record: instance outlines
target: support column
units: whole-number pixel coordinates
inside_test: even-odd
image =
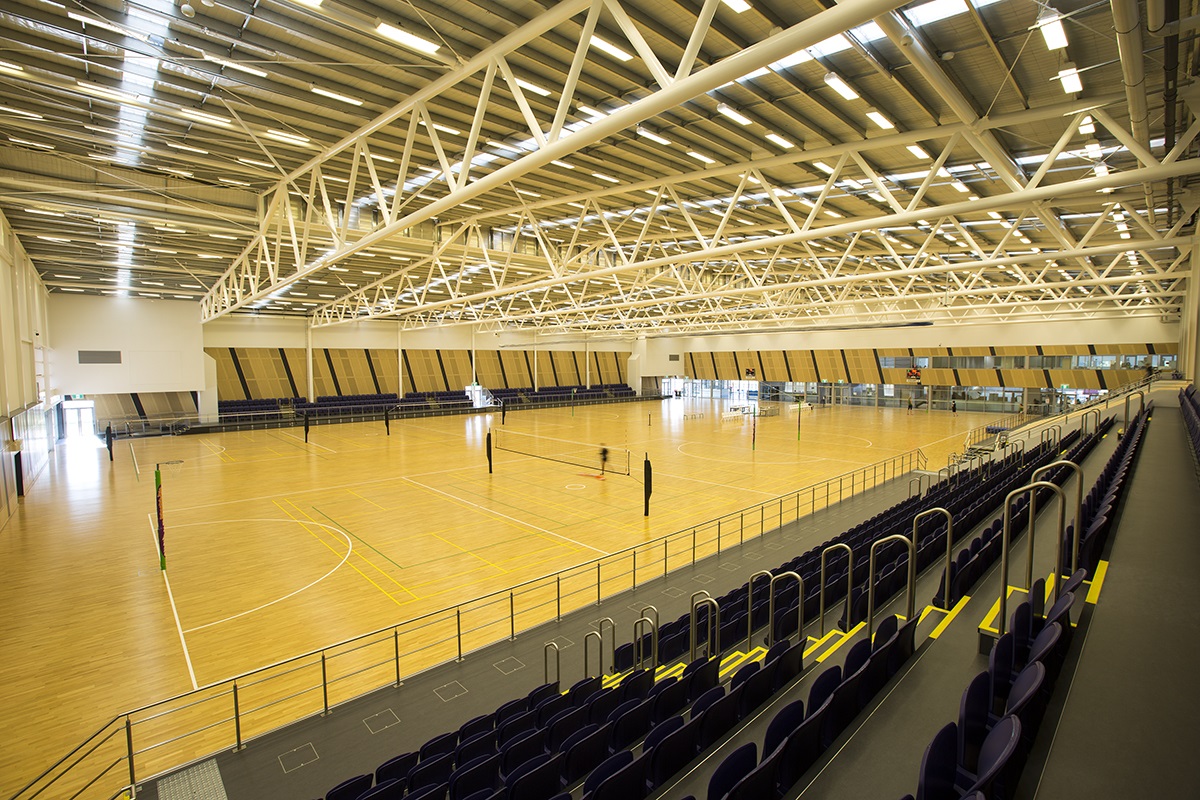
[[[471,341],[471,365],[472,371],[471,378],[471,382],[473,386],[478,384],[476,366],[477,362],[476,343],[476,331],[472,328]]]
[[[307,401],[311,403],[315,402],[315,386],[314,373],[313,350],[312,344],[313,336],[313,329],[310,322],[306,322],[306,349],[305,347],[307,376],[306,387]]]
[[[585,336],[584,345],[585,343],[585,388],[590,389],[591,387],[590,353],[589,344]]]
[[[1178,369],[1193,382],[1200,378],[1200,342],[1198,338],[1200,327],[1200,245],[1194,245],[1191,249],[1191,272],[1181,320]]]
[[[402,325],[397,322],[397,351],[398,383],[398,397],[402,399],[405,395],[404,376],[405,375],[404,364],[402,340]]]
[[[537,333],[535,330],[533,337],[533,373],[532,377],[533,383],[533,388],[535,393],[539,390],[540,386],[538,362]]]

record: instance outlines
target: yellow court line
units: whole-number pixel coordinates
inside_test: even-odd
[[[854,637],[859,631],[865,627],[865,622],[860,622],[849,631],[843,634],[841,639],[833,644],[826,652],[816,658],[816,663],[821,663],[832,655],[848,641]]]
[[[346,489],[347,492],[360,499],[371,504],[384,511],[391,511],[392,509],[381,505],[367,498],[366,498],[350,489]]]
[[[929,634],[929,638],[936,640],[947,627],[952,623],[959,613],[966,605],[972,597],[964,595]]]
[[[399,588],[410,595],[414,600],[421,599],[405,586],[401,584],[356,550],[355,554],[363,561],[382,575],[392,581]],[[405,605],[397,599],[393,595],[377,583],[353,563],[347,562],[349,566],[357,572],[365,579],[398,605]],[[277,501],[273,502],[284,513],[291,517],[304,526],[304,520],[292,514]],[[307,517],[292,501],[285,498],[284,502],[289,504],[299,512],[302,516]],[[309,522],[316,522],[310,518]]]
[[[208,448],[211,452],[227,462],[233,462],[237,460],[227,453],[227,449],[222,447],[217,446],[211,442],[205,439],[200,439],[200,443],[204,446]]]
[[[1095,605],[1098,601],[1099,596],[1105,579],[1108,567],[1108,562],[1101,560],[1098,564],[1095,575],[1093,577],[1086,598],[1086,603]]]
[[[458,545],[441,536],[431,534],[437,539],[459,550],[463,553],[480,561],[489,566],[493,567],[502,573],[509,574],[508,570],[468,549]]]

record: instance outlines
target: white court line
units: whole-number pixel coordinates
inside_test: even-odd
[[[442,495],[480,510],[484,513],[496,516],[510,521],[514,523],[558,538],[583,548],[589,549],[607,556],[609,552],[586,544],[554,532],[534,525],[526,521],[518,519],[449,493],[420,483],[405,476],[403,480],[427,490]]]
[[[335,450],[316,443],[305,442],[302,437],[287,433],[281,433],[280,436],[286,436],[298,440],[307,447],[309,446],[318,447],[333,453],[339,452]]]
[[[135,475],[140,482],[140,469],[137,460],[135,451],[132,442],[129,442],[129,447],[135,468]]]
[[[166,570],[161,570],[177,628],[191,682],[194,690],[198,689],[198,685],[182,629]],[[161,557],[158,547],[158,539],[153,516],[147,513],[156,552]]]
[[[194,523],[173,526],[174,528],[189,527],[203,525],[248,522],[289,522],[303,525],[310,524],[333,530],[340,534],[345,538],[348,548],[345,555],[340,562],[327,573],[309,584],[290,593],[256,607],[222,619],[187,629],[188,633],[197,631],[227,622],[256,612],[288,599],[314,586],[330,576],[345,564],[352,552],[352,544],[348,535],[340,529],[333,526],[311,521],[305,521],[290,519],[235,519],[201,523]]]

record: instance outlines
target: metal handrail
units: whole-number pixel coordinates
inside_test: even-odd
[[[546,643],[544,647],[544,684],[551,683],[549,676],[549,656],[551,649],[553,649],[555,661],[555,681],[559,681],[561,674],[560,648],[557,643],[551,641]]]
[[[874,632],[873,624],[875,589],[875,569],[877,549],[881,546],[894,541],[903,542],[909,551],[908,568],[906,620],[913,619],[915,607],[916,549],[915,544],[912,540],[901,534],[893,534],[886,537],[879,539],[872,543],[869,552],[868,593],[867,626],[867,641],[871,640]],[[849,628],[852,618],[847,614],[847,627]]]
[[[785,571],[772,576],[769,588],[769,617],[767,647],[774,646],[775,595],[775,585],[777,581],[790,577],[796,579],[799,585],[798,614],[798,641],[802,643],[805,641],[804,626],[804,582],[802,576],[793,571]]]
[[[1088,432],[1086,422],[1094,413],[1094,425],[1092,433],[1098,432],[1101,421],[1101,414],[1098,408],[1084,410],[1080,418],[1080,433],[1086,435]]]
[[[658,650],[659,642],[657,625],[650,617],[642,617],[634,622],[633,632],[635,643],[635,658],[634,669],[642,669],[645,662],[641,636],[639,632],[643,622],[649,625],[651,637],[651,668],[656,667],[658,663]]]
[[[598,653],[599,657],[598,664],[599,668],[597,677],[603,677],[604,672],[603,663],[603,641],[602,637],[598,631],[588,631],[584,637],[584,676],[588,678],[592,677],[589,667],[589,643],[592,637],[595,637],[598,645]]]
[[[754,582],[757,578],[764,577],[768,578],[768,587],[769,599],[773,602],[773,595],[771,595],[771,582],[773,578],[773,574],[768,570],[763,570],[755,572],[751,575],[748,582],[747,601],[747,653],[753,648],[752,642],[754,626],[753,619]]]
[[[1005,498],[1002,534],[1001,581],[997,629],[999,637],[1005,634],[1009,565],[1009,557],[1011,530],[1011,501],[1017,496],[1032,491],[1036,494],[1037,488],[1049,488],[1057,493],[1060,501],[1057,541],[1061,543],[1064,528],[1065,506],[1065,494],[1061,488],[1049,481],[1035,481],[1011,491]],[[1029,563],[1027,574],[1027,589],[1032,587],[1033,537],[1035,520],[1031,512],[1030,520]],[[1061,547],[1059,547],[1058,566],[1061,571]],[[1031,511],[1035,505],[1031,501]]]
[[[1128,428],[1129,412],[1129,407],[1130,401],[1135,394],[1139,399],[1139,409],[1138,414],[1142,414],[1145,409],[1145,393],[1141,390],[1134,390],[1125,395],[1124,412],[1122,427],[1123,432]]]
[[[601,638],[601,657],[602,655],[604,626],[607,621],[610,632],[610,670],[615,670],[616,627],[614,621],[609,617],[603,617],[596,621],[597,628]],[[602,657],[600,662],[603,663]]]
[[[720,634],[720,607],[716,600],[710,597],[703,597],[693,600],[690,616],[690,663],[696,661],[697,641],[697,609],[702,606],[710,606],[713,610],[708,619],[706,642],[709,647],[708,654],[711,658],[711,643],[714,626],[713,618],[715,617],[715,629],[718,639]]]
[[[1034,470],[1031,475],[1031,479],[1036,481],[1042,473],[1059,466],[1070,468],[1074,471],[1076,478],[1076,513],[1073,525],[1073,538],[1070,575],[1074,573],[1078,568],[1078,558],[1081,538],[1082,518],[1082,501],[1084,481],[1084,474],[1081,466],[1071,461],[1063,459],[1044,466]],[[1060,540],[1058,546],[1059,553],[1056,560],[1055,601],[1059,598],[1063,572],[1062,571],[1061,555],[1062,545],[1060,531]]]
[[[946,610],[950,610],[950,589],[951,585],[950,572],[950,567],[953,560],[953,516],[950,511],[942,507],[935,507],[918,513],[913,520],[913,529],[912,540],[915,546],[917,542],[918,524],[921,519],[927,516],[940,513],[946,517],[946,538],[947,544],[946,548],[945,583],[943,596]]]
[[[827,558],[829,551],[837,549],[846,549],[848,558],[847,569],[846,618],[850,620],[851,606],[851,596],[853,585],[853,549],[845,543],[834,543],[825,548],[821,554],[821,562],[819,600],[820,631],[822,638],[825,634],[825,602]]]

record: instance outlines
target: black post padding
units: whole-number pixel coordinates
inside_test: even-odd
[[[111,463],[114,459],[113,451],[115,438],[111,424],[106,426],[105,439],[106,446],[110,459]]]
[[[507,408],[506,404],[501,400],[501,411],[502,418],[501,420],[503,426],[505,423]]]
[[[306,410],[303,415],[304,435],[304,440],[307,444],[309,439],[310,423],[309,413]]]
[[[390,437],[390,408],[385,407],[384,412],[384,419],[386,435]]]
[[[652,492],[652,466],[647,454],[644,461],[644,516],[649,516],[649,505]]]
[[[492,439],[491,431],[489,430],[486,436],[486,453],[488,462],[489,474],[492,474],[493,470]]]

